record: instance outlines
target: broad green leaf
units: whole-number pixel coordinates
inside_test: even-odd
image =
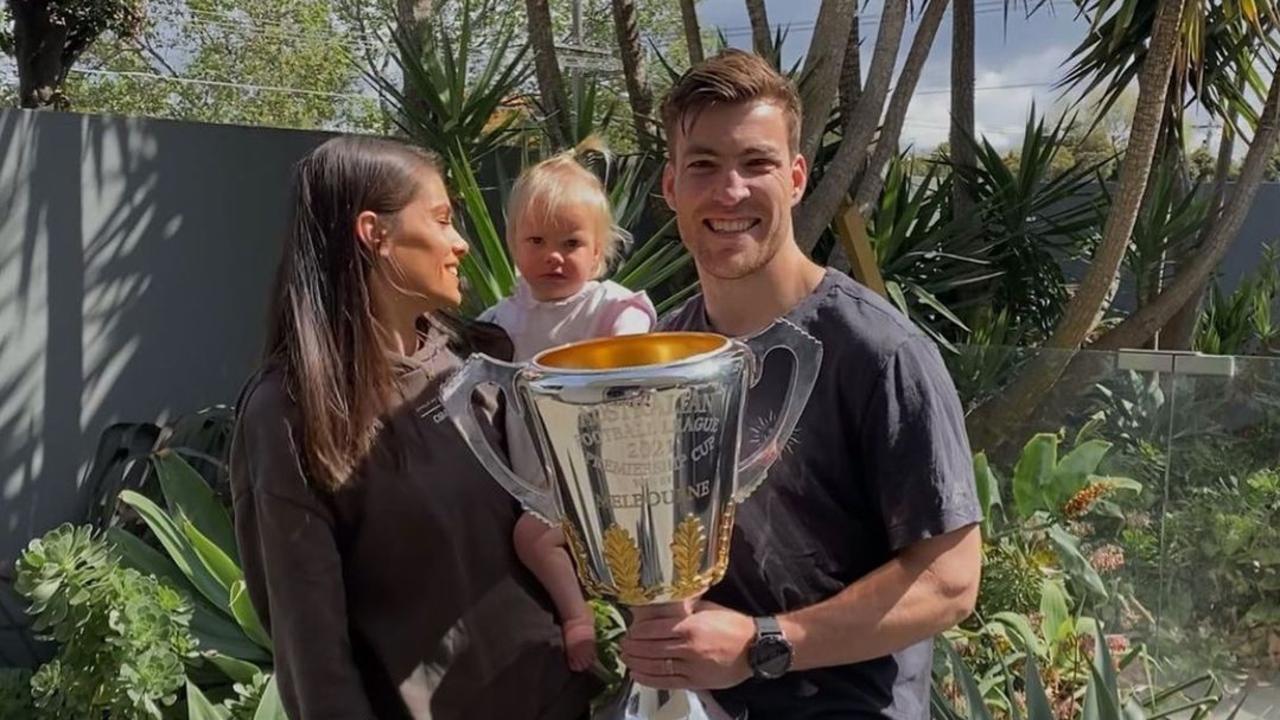
[[[968,708],[968,717],[972,720],[989,720],[990,714],[986,707],[982,694],[972,673],[965,663],[963,659],[949,642],[948,642],[943,644],[951,663],[953,672],[964,693]]]
[[[1045,691],[1034,653],[1028,652],[1024,669],[1025,694],[1028,718],[1032,720],[1049,720],[1055,717]]]
[[[137,537],[117,527],[107,528],[106,537],[117,549],[124,565],[156,578],[170,581],[173,586],[191,594],[196,592],[194,587],[172,559],[166,556]]]
[[[1060,507],[1075,494],[1084,488],[1111,447],[1111,443],[1100,440],[1089,440],[1075,447],[1060,460],[1054,471],[1051,486],[1046,493],[1052,508]]]
[[[1070,613],[1066,594],[1056,580],[1046,579],[1042,582],[1040,607],[1042,618],[1042,634],[1045,640],[1052,662],[1058,641],[1073,634],[1073,623]]]
[[[229,711],[210,702],[197,686],[188,680],[186,685],[187,693],[188,720],[229,720]]]
[[[269,665],[272,660],[272,653],[250,639],[243,628],[234,620],[211,608],[207,602],[196,602],[190,627],[199,642],[199,647],[203,650],[212,650],[231,657],[261,665]]]
[[[977,494],[983,515],[982,526],[982,532],[985,537],[990,537],[994,526],[993,507],[1003,507],[999,489],[998,480],[991,468],[984,452],[979,452],[974,457],[974,471]]]
[[[239,558],[232,521],[222,504],[203,478],[178,453],[168,450],[162,450],[152,455],[151,461],[160,482],[169,512],[173,517],[184,516],[206,537],[214,543],[238,565]]]
[[[1038,655],[1040,651],[1040,643],[1036,633],[1028,618],[1023,614],[1007,611],[994,613],[992,620],[1004,625],[1016,634],[1024,645],[1030,652]]]
[[[270,678],[261,698],[259,706],[252,720],[288,720],[281,701],[275,674],[273,674]]]
[[[1073,535],[1059,525],[1055,524],[1049,528],[1048,537],[1055,547],[1064,569],[1072,580],[1082,585],[1099,600],[1106,600],[1109,595],[1101,578],[1079,549],[1079,540]]]
[[[257,665],[226,655],[217,651],[204,651],[201,655],[212,664],[217,667],[229,678],[234,682],[248,684],[252,682],[254,678],[262,672]]]
[[[1044,489],[1050,480],[1057,462],[1058,437],[1054,434],[1048,433],[1041,433],[1034,436],[1024,447],[1016,467],[1012,484],[1015,504],[1021,519],[1027,519],[1037,510],[1048,509],[1044,495]]]
[[[206,598],[220,611],[230,616],[226,587],[207,568],[187,538],[173,521],[171,517],[149,499],[133,491],[123,491],[120,496],[121,500],[135,509],[153,532],[174,562],[200,594]]]
[[[252,604],[243,580],[237,580],[230,589],[230,606],[234,617],[249,638],[262,647],[269,651],[273,649],[273,645]]]
[[[184,517],[179,522],[179,526],[206,568],[229,593],[232,586],[243,579],[243,574],[239,566],[197,528]]]

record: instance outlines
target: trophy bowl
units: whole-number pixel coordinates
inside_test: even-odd
[[[526,364],[505,363],[480,354],[471,356],[440,392],[447,413],[482,464],[529,512],[563,531],[581,583],[589,594],[625,605],[638,617],[684,608],[722,578],[727,568],[735,507],[757,488],[797,423],[816,380],[822,354],[822,344],[787,321],[778,321],[761,333],[740,341],[712,333],[664,332],[585,341],[546,350]],[[471,406],[472,392],[484,385],[496,384],[508,397],[508,411],[520,415],[533,437],[548,484],[516,476],[487,439]],[[794,359],[784,406],[762,444],[745,458],[738,457],[747,394],[758,379],[764,358],[775,349],[788,350]],[[708,695],[692,691],[655,690],[627,681],[617,701],[603,711],[605,719],[684,720],[723,716]]]

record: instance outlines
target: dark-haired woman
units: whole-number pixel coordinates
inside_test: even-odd
[[[449,319],[461,300],[458,271],[467,246],[454,229],[450,201],[436,160],[429,153],[388,140],[339,136],[310,153],[296,168],[294,213],[276,282],[265,361],[242,395],[231,456],[237,534],[251,599],[272,633],[278,682],[286,710],[293,720],[387,718],[458,719],[578,718],[585,712],[595,682],[568,670],[550,601],[517,559],[510,538],[519,509],[474,459],[439,408],[438,389],[471,349],[508,357],[511,346],[500,330]],[[490,401],[478,408],[492,417],[497,405]]]

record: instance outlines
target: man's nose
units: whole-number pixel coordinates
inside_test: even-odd
[[[724,176],[717,190],[715,198],[719,203],[726,205],[735,205],[746,199],[749,195],[749,189],[742,175],[736,170],[729,170]]]

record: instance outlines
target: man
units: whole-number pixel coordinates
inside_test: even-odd
[[[806,189],[807,162],[798,152],[801,111],[794,87],[759,57],[730,49],[690,70],[671,91],[662,110],[670,149],[662,189],[698,270],[702,293],[665,320],[665,329],[708,330],[732,336],[750,335],[785,317],[824,343],[820,375],[796,431],[759,490],[738,508],[728,573],[691,615],[636,622],[622,644],[623,657],[637,681],[652,687],[710,689],[725,710],[752,718],[927,718],[933,636],[971,614],[980,575],[979,514],[961,408],[951,381],[934,345],[891,305],[845,276],[812,263],[795,242],[791,213]],[[753,439],[767,434],[785,391],[789,365],[772,354],[746,411],[744,453]]]

